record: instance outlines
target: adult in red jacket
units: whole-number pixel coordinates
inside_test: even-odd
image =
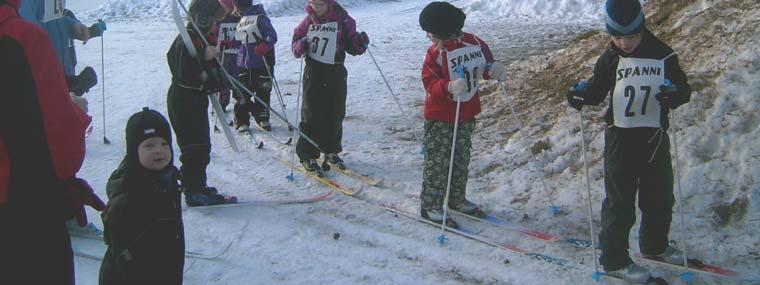
[[[463,33],[462,29],[466,16],[460,9],[447,2],[430,2],[420,14],[420,26],[427,33],[432,45],[428,48],[422,71],[422,80],[427,93],[424,106],[424,160],[423,181],[421,197],[421,213],[422,217],[438,223],[442,222],[447,183],[451,183],[448,207],[474,216],[484,216],[483,212],[476,205],[465,198],[471,147],[471,136],[475,128],[475,117],[481,110],[478,92],[478,82],[480,78],[504,81],[506,73],[504,66],[494,61],[492,53],[484,41],[469,33]],[[449,181],[449,174],[454,126],[458,114],[458,124],[454,155],[453,170]],[[457,227],[453,220],[447,219],[448,227]]]
[[[37,26],[20,18],[17,13],[20,0],[0,0],[0,84],[2,88],[0,110],[0,283],[8,284],[22,281],[26,284],[74,284],[72,251],[69,237],[64,224],[67,218],[77,217],[80,223],[86,222],[83,204],[89,204],[101,209],[103,205],[84,181],[75,177],[83,162],[85,150],[84,133],[91,120],[69,99],[63,68],[57,58],[47,34]]]

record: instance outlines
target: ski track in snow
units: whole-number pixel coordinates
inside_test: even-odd
[[[482,233],[497,241],[514,243],[526,249],[579,262],[577,267],[566,270],[449,234],[450,242],[442,248],[437,243],[438,230],[336,193],[331,200],[311,204],[208,209],[183,209],[188,249],[216,252],[232,241],[232,249],[217,261],[198,260],[185,275],[185,284],[537,284],[549,280],[561,280],[561,284],[590,280],[590,253],[559,245],[545,245],[503,230],[481,227]],[[382,188],[369,187],[333,173],[339,183],[363,189],[361,197],[393,204],[411,213],[417,214],[419,201],[409,197],[420,194],[422,159],[415,136],[422,136],[422,105],[424,94],[419,71],[429,42],[417,24],[418,13],[428,1],[410,1],[370,4],[348,9],[357,22],[357,29],[367,31],[372,42],[370,48],[407,114],[400,114],[369,54],[347,58],[348,84],[347,116],[344,125],[344,159],[352,169],[384,179]],[[98,84],[87,96],[95,130],[87,142],[87,156],[80,176],[88,180],[105,199],[105,181],[124,156],[124,126],[128,117],[146,105],[167,115],[166,95],[171,79],[164,55],[177,34],[174,23],[166,21],[149,22],[113,22],[105,34],[106,62],[106,135],[113,144],[103,145],[102,84]],[[264,150],[258,150],[240,134],[235,137],[245,150],[239,153],[232,152],[222,133],[212,133],[212,159],[208,170],[209,184],[244,201],[311,196],[329,189],[296,172],[294,183],[284,178],[291,170],[271,158],[274,154],[290,160],[290,147],[280,145],[254,129],[254,138],[264,141]],[[498,60],[506,62],[562,46],[563,41],[594,25],[580,19],[569,25],[521,25],[500,23],[498,18],[469,18],[465,30],[473,32],[490,44]],[[271,18],[278,33],[276,76],[282,92],[293,94],[284,98],[288,107],[287,116],[292,122],[296,116],[296,100],[300,60],[293,57],[289,47],[292,31],[304,15]],[[486,183],[497,184],[502,182],[487,177],[483,180],[473,178],[468,186],[472,200],[486,203],[497,215],[522,214],[509,206],[509,201],[484,201],[494,196],[482,190]],[[100,73],[100,39],[78,46],[79,68],[91,65]],[[99,262],[76,258],[77,284],[96,284]],[[88,253],[102,254],[103,247],[92,242],[74,240],[75,246]],[[274,134],[286,140],[286,125],[273,115]],[[507,183],[526,188],[534,183],[526,180]],[[97,213],[89,211],[89,218],[100,226],[102,221]],[[175,165],[179,166],[179,148],[175,145]],[[273,98],[275,111],[281,109]],[[588,238],[580,231],[577,237]]]

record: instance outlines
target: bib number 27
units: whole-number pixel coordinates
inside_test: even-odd
[[[636,88],[633,86],[627,86],[624,91],[624,96],[628,99],[625,110],[625,117],[631,117],[636,116],[635,110],[632,111],[635,100],[636,94]],[[640,110],[640,115],[646,115],[647,106],[651,93],[651,86],[641,86],[640,89],[643,93],[644,98],[641,105]]]

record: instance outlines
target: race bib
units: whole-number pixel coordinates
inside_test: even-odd
[[[615,126],[623,128],[646,127],[650,127],[657,128],[661,127],[660,118],[660,104],[654,97],[658,93],[659,87],[664,81],[664,60],[633,58],[620,58],[616,72],[616,85],[612,95],[613,105],[614,122]]]
[[[242,17],[239,23],[237,24],[235,34],[235,39],[242,42],[244,44],[255,44],[261,41],[264,38],[258,28],[257,24],[259,15],[254,15],[252,16],[246,16]]]
[[[307,37],[309,42],[309,48],[307,54],[309,57],[317,61],[328,64],[335,64],[335,57],[337,49],[337,42],[338,22],[330,22],[323,24],[311,24],[307,33]]]
[[[58,19],[62,18],[64,13],[65,5],[65,0],[44,0],[44,14],[42,22],[47,22]]]
[[[478,88],[478,79],[481,78],[486,66],[486,61],[484,53],[479,45],[469,45],[464,47],[463,47],[447,52],[447,64],[450,80],[455,80],[461,78],[465,79],[467,84],[467,94],[459,98],[463,102],[469,101],[477,92]]]
[[[217,40],[217,47],[220,47],[222,42],[233,41],[235,40],[235,34],[237,23],[221,23],[219,28],[219,32]],[[223,51],[229,54],[236,54],[237,50],[233,48],[228,48]]]

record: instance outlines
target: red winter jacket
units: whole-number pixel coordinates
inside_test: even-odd
[[[431,45],[427,52],[423,66],[422,73],[423,84],[427,93],[424,108],[424,118],[427,120],[433,120],[454,123],[456,108],[456,102],[453,98],[453,94],[448,91],[449,73],[446,65],[442,63],[448,62],[447,51],[456,49],[465,46],[464,43],[480,45],[486,59],[486,63],[492,63],[494,59],[489,47],[484,41],[473,35],[465,32],[462,38],[449,40],[445,41],[443,50],[438,50],[437,45]],[[462,103],[460,109],[460,122],[472,120],[481,110],[479,96],[477,93],[471,100]]]
[[[72,102],[67,93],[67,87],[62,65],[57,57],[47,34],[37,26],[20,18],[17,12],[21,0],[0,0],[0,74],[0,85],[3,89],[0,98],[0,206],[8,202],[8,193],[14,191],[28,191],[43,194],[55,190],[65,191],[62,181],[73,178],[82,165],[85,152],[84,133],[91,120],[87,115]]]

